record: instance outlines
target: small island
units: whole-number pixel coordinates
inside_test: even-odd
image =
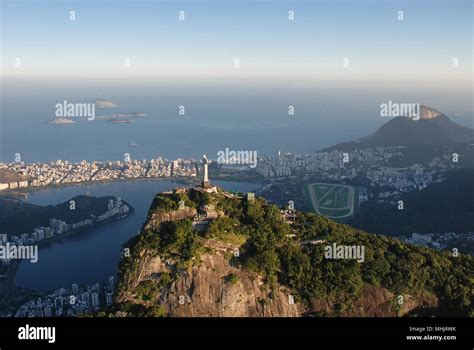
[[[105,99],[101,99],[99,98],[93,101],[97,108],[113,108],[118,106],[111,101]]]
[[[107,122],[114,124],[119,124],[132,123],[133,121],[129,119],[113,118],[112,119],[108,119]]]
[[[58,117],[59,118],[54,118],[49,121],[48,123],[52,125],[66,125],[73,124],[76,122],[73,120],[68,118]]]
[[[147,114],[143,112],[132,112],[134,113],[126,114],[114,114],[97,116],[96,118],[99,119],[104,119],[108,121],[108,120],[113,119],[122,119],[139,118],[147,116]]]

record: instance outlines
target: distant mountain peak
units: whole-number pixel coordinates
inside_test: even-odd
[[[322,151],[361,149],[378,146],[399,146],[432,145],[470,143],[474,142],[474,129],[463,126],[452,121],[443,113],[435,109],[425,105],[420,105],[414,116],[420,116],[417,118],[404,116],[392,117],[375,132],[368,136],[355,141],[344,142],[325,149]]]
[[[444,114],[440,112],[435,109],[425,105],[420,105],[420,119],[422,120],[429,119],[433,119],[442,116],[444,116]]]

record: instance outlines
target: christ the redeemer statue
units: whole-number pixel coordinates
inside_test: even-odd
[[[202,186],[206,188],[210,187],[210,183],[208,177],[208,167],[209,161],[206,156],[207,155],[203,155],[203,158],[202,158],[204,170],[203,177]]]

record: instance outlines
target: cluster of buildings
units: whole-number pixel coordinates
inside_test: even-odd
[[[111,305],[113,301],[113,295],[115,286],[114,277],[110,276],[107,284],[102,285],[98,283],[86,286],[80,286],[77,284],[72,284],[71,288],[61,288],[49,293],[44,297],[30,300],[18,308],[14,317],[72,317],[76,316],[87,315],[97,311],[102,307]]]
[[[401,156],[400,150],[401,146],[393,147],[377,147],[347,152],[338,151],[336,150],[328,152],[319,152],[307,154],[293,154],[287,153],[283,154],[279,152],[277,157],[265,157],[259,158],[256,170],[256,172],[266,178],[282,177],[296,175],[301,175],[316,174],[322,178],[335,179],[353,178],[359,173],[358,169],[355,165],[367,166],[369,164],[380,164],[389,161],[391,158]]]
[[[405,242],[413,244],[420,245],[439,250],[446,249],[449,247],[450,243],[457,242],[462,242],[466,243],[469,242],[474,243],[474,232],[460,233],[450,232],[445,233],[431,233],[423,234],[413,233],[409,236],[404,239]],[[474,254],[472,251],[471,254]]]
[[[369,168],[366,172],[366,178],[372,187],[377,186],[385,189],[377,194],[381,203],[387,198],[396,197],[402,193],[417,190],[421,190],[429,186],[434,183],[439,183],[445,180],[443,172],[448,169],[454,167],[450,155],[433,158],[427,165],[415,164],[405,168],[383,167],[379,167],[375,169]]]
[[[336,181],[352,180],[356,177],[370,187],[384,188],[383,192],[378,194],[379,198],[388,198],[401,193],[416,190],[421,190],[433,183],[445,181],[441,173],[445,170],[454,167],[451,156],[438,157],[434,158],[424,166],[420,164],[415,164],[403,168],[389,167],[389,162],[392,158],[404,156],[401,151],[404,146],[395,146],[385,147],[380,146],[371,148],[344,152],[335,150],[330,152],[320,152],[309,154],[283,154],[279,153],[277,157],[260,157],[256,170],[257,173],[265,178],[300,177],[307,179],[314,177],[327,180]]]
[[[0,191],[8,189],[15,189],[28,187],[28,182],[26,177],[22,176],[21,176],[15,172],[7,169],[7,168],[1,166],[1,162],[0,164]]]
[[[265,178],[274,178],[296,176],[306,177],[315,175],[323,179],[334,180],[352,179],[357,176],[362,175],[375,185],[392,187],[398,190],[408,189],[414,187],[421,189],[429,185],[433,181],[435,173],[453,167],[452,159],[449,155],[433,158],[425,167],[417,164],[404,168],[396,168],[387,166],[392,158],[404,157],[402,152],[403,146],[392,146],[386,147],[378,146],[373,148],[361,149],[345,152],[341,151],[319,152],[308,154],[279,154],[275,157],[260,157],[255,171]]]
[[[124,216],[128,214],[130,210],[130,209],[127,205],[123,203],[120,197],[116,196],[115,199],[110,199],[108,205],[108,210],[103,213],[95,218],[96,223],[97,222],[101,222],[117,216]]]
[[[27,164],[18,162],[5,164],[0,162],[0,169],[7,169],[28,177],[29,180],[23,181],[15,187],[7,186],[0,186],[0,190],[4,189],[24,187],[30,186],[34,187],[52,185],[79,183],[93,181],[104,181],[124,179],[170,177],[193,177],[197,175],[198,161],[192,160],[180,159],[169,161],[160,158],[148,160],[112,161],[101,162],[95,161],[91,162],[83,161],[79,163],[71,163],[67,161],[59,160],[48,163],[37,163]]]
[[[380,198],[388,197],[399,192],[408,192],[414,190],[421,190],[435,182],[441,182],[445,179],[439,176],[439,171],[434,169],[426,169],[417,163],[411,166],[404,168],[399,168],[381,167],[376,170],[367,170],[366,175],[366,179],[371,182],[371,186],[387,187],[392,190],[385,193],[379,193]]]
[[[11,235],[9,239],[7,234],[0,234],[0,245],[6,245],[8,242],[10,246],[14,245],[19,246],[36,244],[48,239],[59,237],[69,232],[77,230],[86,227],[91,226],[95,223],[99,223],[114,217],[126,215],[129,213],[130,209],[127,205],[123,203],[120,197],[114,197],[116,198],[109,201],[107,210],[99,216],[95,216],[75,223],[69,224],[63,220],[59,220],[55,218],[51,218],[48,227],[35,227],[32,233],[24,233],[20,235]],[[2,259],[3,264],[9,264],[9,260]]]
[[[274,179],[297,176],[306,179],[316,176],[320,178],[335,181],[351,180],[358,176],[366,179],[375,186],[389,187],[396,191],[406,191],[424,188],[434,181],[436,173],[453,166],[450,155],[434,158],[424,167],[418,164],[405,168],[388,167],[390,160],[404,156],[402,150],[405,146],[378,146],[365,149],[358,149],[346,152],[335,150],[327,152],[318,152],[306,154],[295,154],[278,152],[278,156],[263,156],[258,158],[255,169],[248,166],[223,164],[217,165],[217,172],[224,175],[235,174],[245,177],[251,173],[256,174],[268,179]],[[61,160],[48,163],[38,163],[26,164],[17,162],[8,164],[0,163],[0,169],[11,170],[30,179],[11,185],[0,184],[0,189],[17,188],[32,186],[46,186],[52,184],[62,184],[142,178],[196,177],[203,166],[203,160],[183,159],[178,159],[171,161],[159,157],[151,160],[140,160],[93,162],[82,161],[76,164]]]
[[[28,181],[26,180],[22,180],[20,181],[2,182],[0,182],[0,191],[8,189],[15,189],[24,188],[28,187]]]

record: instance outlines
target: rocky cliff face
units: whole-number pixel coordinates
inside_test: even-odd
[[[156,300],[143,304],[146,306],[151,303],[159,303],[165,307],[168,315],[174,317],[298,317],[305,311],[300,303],[294,302],[289,292],[280,286],[273,298],[268,299],[268,287],[262,281],[260,276],[246,272],[232,266],[229,262],[228,256],[232,253],[235,247],[222,245],[215,242],[208,242],[208,248],[215,250],[211,253],[202,254],[200,262],[186,271],[180,272],[178,278]],[[133,281],[134,286],[145,280],[150,280],[163,273],[170,272],[173,266],[162,261],[160,257],[145,259]],[[119,301],[143,302],[135,299],[132,286],[131,293],[120,294]]]
[[[420,108],[420,119],[431,119],[439,117],[444,115],[442,113],[438,111],[433,108],[423,105],[421,105]]]
[[[195,208],[185,207],[185,208],[178,210],[166,212],[155,211],[150,214],[147,221],[144,226],[144,229],[158,229],[160,224],[164,222],[176,221],[188,218],[192,218],[193,216],[197,214],[197,210]]]
[[[281,266],[274,279],[264,278],[253,269],[244,263],[249,254],[246,246],[239,246],[245,241],[226,240],[233,230],[244,224],[240,221],[231,221],[218,206],[206,205],[198,210],[188,207],[179,210],[165,211],[153,205],[141,234],[131,241],[131,255],[121,263],[119,281],[115,300],[119,311],[131,316],[137,315],[134,310],[145,310],[144,316],[153,316],[165,314],[172,317],[296,317],[312,315],[325,315],[349,317],[394,317],[418,312],[422,309],[437,309],[439,299],[433,293],[412,289],[411,294],[397,295],[385,288],[363,282],[359,294],[347,294],[339,280],[340,289],[330,291],[317,298],[309,297],[313,287],[325,283],[322,278],[333,278],[328,275],[307,285],[295,284],[291,290],[288,281],[288,272]],[[198,220],[205,214],[208,221],[214,219],[218,224],[198,233],[188,219],[194,217],[199,210]],[[310,255],[300,255],[303,259],[293,262],[294,269],[309,268],[301,266]],[[323,262],[317,262],[314,254],[311,266],[320,266]],[[306,290],[306,299],[298,292]],[[287,246],[290,252],[297,253],[291,246]],[[318,227],[327,222],[321,219]],[[294,240],[293,245],[299,247],[299,242]],[[396,249],[388,244],[385,249]],[[239,257],[241,248],[245,253]],[[345,278],[341,275],[334,278]],[[217,232],[222,235],[213,236]],[[333,223],[338,228],[343,227]],[[384,242],[389,240],[380,238]]]
[[[393,317],[402,316],[417,308],[437,307],[437,298],[433,296],[414,296],[404,295],[402,304],[396,305],[397,296],[383,288],[365,284],[361,296],[355,303],[352,310],[338,314],[335,310],[335,302],[333,298],[311,299],[309,305],[298,302],[286,287],[278,285],[272,298],[268,297],[269,288],[257,274],[248,272],[233,266],[229,261],[238,246],[209,240],[204,243],[210,252],[204,254],[189,269],[180,272],[176,280],[153,300],[144,301],[137,297],[135,290],[140,282],[158,280],[163,273],[169,273],[176,268],[175,263],[169,260],[164,260],[159,256],[151,256],[144,250],[135,273],[129,276],[126,290],[118,291],[117,302],[129,302],[146,306],[163,305],[168,316],[175,317],[299,317],[315,313],[323,313],[327,315],[337,315],[347,317]]]
[[[361,297],[355,301],[352,311],[347,311],[341,314],[341,316],[354,317],[394,317],[406,315],[408,313],[419,308],[430,308],[437,307],[438,301],[435,296],[418,296],[414,297],[409,295],[404,295],[399,305],[397,296],[386,289],[372,285],[366,284],[363,288]],[[311,299],[308,311],[311,313],[322,312],[329,314],[334,313],[334,301],[329,298],[323,299]]]

